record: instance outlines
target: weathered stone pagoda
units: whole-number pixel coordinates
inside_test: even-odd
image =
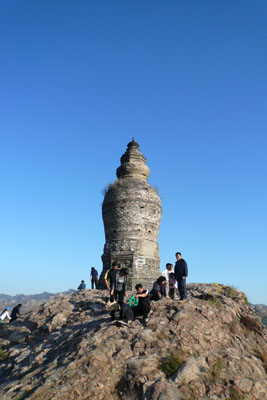
[[[128,279],[128,290],[133,290],[137,283],[142,283],[144,287],[150,289],[154,281],[158,278],[159,274],[160,259],[159,257],[158,234],[162,211],[160,198],[157,192],[147,181],[149,174],[149,169],[146,163],[146,159],[141,152],[138,144],[133,140],[128,144],[126,152],[121,156],[121,164],[117,170],[117,180],[109,186],[105,194],[102,209],[106,242],[104,248],[104,254],[102,255],[103,269],[100,279],[100,284],[103,288],[105,271],[110,268],[113,261],[117,259],[121,267],[127,268],[129,272]]]

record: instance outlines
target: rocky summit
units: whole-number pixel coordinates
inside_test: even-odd
[[[112,400],[125,399],[130,400],[149,399],[153,400],[206,399],[236,400],[241,399],[262,400],[267,398],[267,357],[266,342],[267,332],[259,319],[248,305],[245,295],[237,289],[217,284],[188,284],[188,299],[182,302],[166,298],[152,305],[152,309],[147,323],[137,319],[127,326],[121,325],[117,322],[111,322],[109,314],[105,309],[106,291],[86,290],[67,295],[60,295],[29,312],[12,324],[0,324],[0,400],[20,400],[25,399],[52,400]]]

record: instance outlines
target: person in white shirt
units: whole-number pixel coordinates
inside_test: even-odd
[[[9,307],[5,307],[5,308],[0,315],[0,318],[3,322],[6,317],[10,320],[11,320],[11,318],[8,311]]]
[[[165,277],[166,281],[166,294],[169,295],[169,275],[172,271],[173,273],[173,265],[171,263],[167,263],[166,265],[166,269],[160,274],[164,277]]]

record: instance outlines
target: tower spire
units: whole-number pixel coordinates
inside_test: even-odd
[[[150,288],[159,275],[159,267],[160,263],[158,242],[158,233],[161,217],[161,201],[158,194],[147,181],[149,174],[149,169],[146,163],[146,159],[139,149],[139,144],[133,139],[127,146],[126,152],[121,156],[121,164],[117,170],[117,175],[118,179],[111,185],[105,195],[102,207],[102,212],[105,231],[105,239],[104,252],[102,256],[103,266],[103,270],[100,277],[100,287],[105,287],[104,280],[105,272],[110,268],[113,261],[117,260],[121,266],[127,268],[129,272],[127,283],[127,290],[133,290],[136,284],[141,282],[145,287]]]

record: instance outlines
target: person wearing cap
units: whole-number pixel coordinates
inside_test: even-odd
[[[3,322],[6,317],[10,320],[11,320],[11,318],[8,311],[9,309],[9,307],[5,307],[5,308],[0,315],[0,318]]]

